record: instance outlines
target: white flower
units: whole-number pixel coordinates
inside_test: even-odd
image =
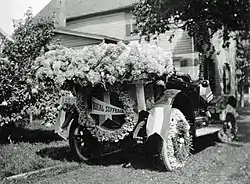
[[[60,61],[56,61],[52,64],[54,65],[52,66],[55,71],[56,71],[60,70],[61,64],[61,62]]]
[[[34,87],[31,91],[32,94],[38,94],[38,90],[35,88]]]
[[[117,44],[109,44],[103,43],[99,45],[85,47],[81,49],[76,50],[68,48],[59,49],[47,52],[44,56],[37,59],[36,64],[41,67],[37,69],[37,76],[41,79],[48,77],[54,80],[58,84],[62,84],[66,79],[70,80],[75,78],[81,81],[81,85],[85,85],[89,83],[93,85],[100,83],[108,83],[112,84],[120,80],[125,76],[130,76],[131,73],[134,79],[146,78],[148,74],[155,74],[160,76],[165,73],[171,73],[173,70],[172,58],[171,54],[164,52],[161,48],[147,44],[132,43],[125,45],[122,41]]]
[[[4,100],[0,105],[3,106],[7,106],[8,105],[7,101]]]

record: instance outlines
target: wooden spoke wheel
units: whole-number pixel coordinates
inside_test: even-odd
[[[172,171],[177,168],[183,167],[185,165],[186,161],[190,154],[190,146],[191,144],[190,140],[191,140],[189,132],[190,126],[182,112],[178,109],[172,108],[171,110],[169,126],[169,130],[167,140],[162,140],[162,142],[160,152],[160,159],[162,163],[168,171]]]
[[[226,116],[226,120],[223,125],[223,127],[218,133],[218,137],[220,141],[225,143],[230,142],[235,138],[237,133],[238,129],[235,117],[234,118],[233,114],[229,113]]]
[[[92,158],[94,157],[93,146],[93,145],[97,146],[96,142],[89,132],[83,129],[83,126],[79,125],[77,122],[73,122],[70,128],[69,137],[69,142],[70,148],[72,152],[73,156],[75,156],[77,160],[82,161],[88,161]]]

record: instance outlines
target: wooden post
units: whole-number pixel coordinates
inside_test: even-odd
[[[250,86],[248,89],[248,103],[250,103]]]
[[[138,108],[138,112],[140,112],[142,110],[146,110],[146,104],[145,99],[144,86],[142,82],[138,82],[137,84],[136,82],[136,93]]]
[[[112,115],[100,115],[99,122],[100,126],[105,120],[109,119],[108,118],[112,120]],[[110,104],[110,93],[108,92],[104,92],[103,95],[103,101],[106,103]]]
[[[30,115],[29,119],[30,121],[30,125],[33,121],[33,114],[31,110],[30,112],[29,116]]]
[[[111,104],[110,101],[110,93],[108,92],[104,92],[103,96],[104,98],[104,102],[110,104]],[[112,115],[105,115],[105,120],[109,118],[110,119],[112,120]]]

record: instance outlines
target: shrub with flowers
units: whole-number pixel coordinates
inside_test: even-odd
[[[127,45],[120,41],[118,44],[109,44],[103,43],[99,45],[85,47],[82,49],[76,50],[69,48],[58,49],[47,52],[42,56],[37,58],[34,63],[33,68],[36,72],[37,79],[41,82],[52,84],[58,88],[71,90],[76,96],[80,96],[77,101],[81,101],[80,99],[83,95],[76,94],[74,90],[76,86],[81,86],[81,89],[85,89],[85,92],[95,86],[100,86],[104,89],[110,91],[118,87],[120,89],[117,92],[121,94],[126,93],[126,91],[121,91],[123,84],[132,83],[133,81],[144,80],[150,81],[165,74],[170,75],[173,71],[173,67],[171,55],[164,52],[161,48],[147,44],[142,45],[138,43],[131,43]],[[94,122],[89,120],[89,116],[85,113],[79,112],[80,114],[79,120],[82,122],[87,122],[85,125],[99,140],[112,141],[117,141],[118,139],[122,139],[130,132],[131,132],[136,124],[134,118],[126,118],[131,119],[122,126],[124,129],[116,131],[117,134],[108,135],[102,132],[98,131]],[[84,108],[77,107],[78,111],[83,111]],[[123,106],[129,100],[127,98],[123,102]],[[118,99],[122,99],[121,95]],[[130,109],[133,107],[128,107],[126,108]],[[127,117],[131,115],[125,114]],[[129,124],[129,128],[125,127]],[[87,119],[89,121],[83,121]]]
[[[33,80],[34,75],[31,71],[32,63],[36,57],[40,55],[43,50],[47,51],[48,47],[47,46],[51,39],[54,33],[54,23],[52,19],[43,19],[45,18],[34,19],[30,8],[25,14],[25,18],[14,22],[14,32],[10,39],[3,39],[2,50],[0,57],[0,136],[2,135],[2,131],[7,131],[1,127],[5,127],[10,124],[21,125],[29,121],[23,121],[26,117],[28,111],[33,111],[35,106],[36,100],[39,94],[38,89]],[[2,137],[0,139],[1,142]]]
[[[12,129],[16,126],[20,126],[24,125],[26,114],[23,108],[28,108],[32,101],[34,96],[31,92],[31,86],[27,82],[26,78],[22,75],[23,70],[17,70],[18,66],[15,62],[0,57],[0,114],[0,142],[6,142],[10,134]]]

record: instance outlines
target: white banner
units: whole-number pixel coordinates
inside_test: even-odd
[[[97,99],[93,97],[92,98],[92,111],[90,112],[91,114],[106,115],[123,115],[125,114],[124,110],[120,108],[104,102]]]
[[[71,105],[76,104],[76,97],[70,96],[62,96],[60,100],[60,103],[61,105],[65,103],[68,104],[73,104]]]

